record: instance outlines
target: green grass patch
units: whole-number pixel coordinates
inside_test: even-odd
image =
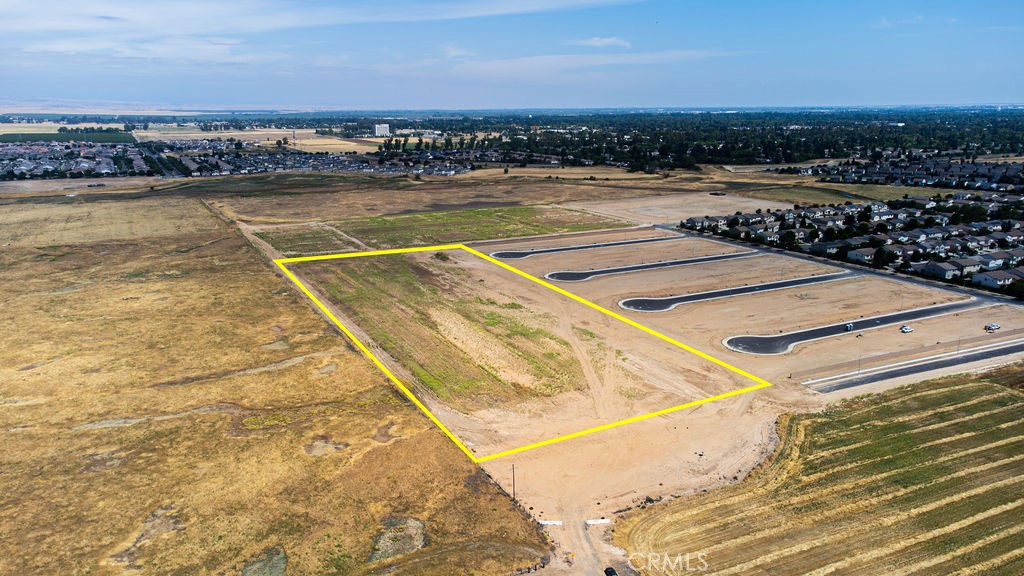
[[[324,262],[297,263],[299,274],[309,274],[335,304],[387,354],[409,370],[421,386],[458,409],[470,410],[538,396],[548,396],[579,387],[582,381],[582,370],[567,341],[548,331],[552,319],[533,312],[514,302],[501,303],[493,299],[469,296],[454,287],[467,273],[452,261],[441,262],[431,257],[421,262],[407,255],[389,255]],[[489,363],[493,357],[503,357],[508,362],[524,362],[533,381],[508,381]],[[489,340],[487,351],[467,349],[466,339],[475,340],[481,337],[465,330],[466,325],[487,332]],[[453,329],[462,336],[450,336]]]

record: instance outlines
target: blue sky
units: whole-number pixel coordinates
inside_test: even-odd
[[[907,1],[471,0],[420,1],[124,0],[0,0],[0,107],[17,103],[121,103],[198,108],[263,107],[298,109],[474,109],[540,107],[695,107],[901,105],[1016,103],[1024,102],[1024,30],[1019,1]]]

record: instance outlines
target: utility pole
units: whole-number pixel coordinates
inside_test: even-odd
[[[515,470],[515,466],[513,462],[512,467],[512,495],[514,502],[516,499],[516,489]]]

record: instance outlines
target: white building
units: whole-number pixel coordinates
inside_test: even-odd
[[[375,137],[387,137],[391,136],[390,125],[388,124],[374,124],[374,133]]]

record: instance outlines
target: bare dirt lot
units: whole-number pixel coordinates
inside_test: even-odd
[[[308,276],[341,312],[381,345],[382,352],[403,371],[428,405],[480,457],[754,384],[650,335],[465,252],[454,250],[438,255],[375,257],[292,264],[299,274]]]
[[[611,293],[620,295],[621,299],[639,297],[664,297],[737,287],[753,284],[836,273],[839,269],[811,262],[794,260],[783,256],[757,254],[752,257],[697,265],[648,271],[639,276],[620,274],[594,278],[585,282],[589,286],[578,292]]]
[[[592,270],[665,261],[696,258],[713,255],[741,253],[748,250],[731,245],[701,238],[679,236],[675,239],[645,244],[608,247],[534,255],[523,259],[511,259],[506,262],[515,267],[540,277],[550,272]],[[584,284],[598,280],[592,279],[585,282],[566,283],[570,290],[575,291],[576,284]],[[493,246],[488,246],[488,251],[494,251]],[[633,276],[634,282],[641,276]],[[653,271],[640,274],[653,274]],[[498,249],[508,249],[504,246]]]

